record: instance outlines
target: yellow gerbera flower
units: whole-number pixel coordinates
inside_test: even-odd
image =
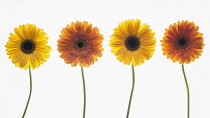
[[[131,63],[135,66],[144,63],[145,60],[149,60],[152,56],[155,50],[155,46],[156,40],[154,37],[155,33],[150,29],[149,30],[149,25],[145,24],[141,24],[141,21],[137,19],[135,20],[131,19],[133,20],[128,20],[124,21],[118,25],[119,26],[114,29],[114,34],[111,35],[110,45],[112,49],[111,52],[114,53],[119,61],[124,63],[124,64],[128,65]]]
[[[6,43],[5,48],[6,46],[7,55],[9,55],[9,59],[13,59],[11,61],[18,67],[22,69],[26,69],[30,66],[32,69],[37,68],[44,62],[46,61],[46,57],[47,58],[50,56],[49,53],[51,51],[51,47],[49,45],[45,45],[48,43],[47,39],[48,41],[47,33],[44,32],[43,29],[38,28],[33,24],[23,24],[25,25],[20,25],[19,27],[14,29],[15,34],[11,33],[10,34],[9,41]]]

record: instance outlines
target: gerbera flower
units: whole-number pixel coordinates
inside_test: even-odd
[[[163,55],[167,55],[167,58],[171,59],[174,62],[178,61],[180,64],[189,63],[192,61],[193,61],[201,55],[203,47],[204,47],[203,39],[202,35],[203,35],[202,33],[198,32],[199,27],[197,26],[195,26],[194,22],[182,21],[177,21],[179,22],[172,24],[174,25],[170,25],[168,29],[166,29],[164,35],[163,40],[161,40],[162,44]]]
[[[118,25],[119,26],[114,29],[114,34],[111,35],[110,45],[112,49],[111,52],[114,53],[119,61],[122,62],[127,65],[131,63],[132,71],[132,87],[129,100],[126,118],[129,118],[130,109],[134,90],[135,82],[135,75],[134,66],[144,63],[145,60],[149,60],[152,56],[154,52],[155,48],[156,39],[154,37],[155,33],[150,29],[149,30],[149,25],[145,24],[141,24],[141,21],[137,19],[135,20],[131,19],[133,20],[128,20],[124,21]]]
[[[60,57],[64,59],[65,63],[69,64],[73,67],[79,64],[81,66],[81,70],[83,85],[84,101],[83,114],[83,118],[85,118],[86,106],[86,94],[85,79],[84,74],[83,67],[87,67],[94,63],[94,61],[95,61],[99,60],[97,58],[102,56],[102,50],[103,52],[102,44],[103,38],[102,34],[99,33],[99,29],[96,27],[92,27],[92,24],[88,24],[88,22],[86,21],[82,22],[76,21],[76,23],[73,22],[62,29],[61,33],[60,38],[58,41],[58,50],[61,54]]]
[[[124,21],[118,25],[119,26],[114,29],[114,33],[115,34],[111,35],[110,45],[112,49],[111,52],[114,53],[119,61],[122,62],[127,65],[131,63],[135,66],[140,64],[144,63],[145,60],[149,60],[152,56],[154,52],[155,48],[156,39],[154,37],[155,33],[150,29],[149,30],[149,25],[145,24],[146,23],[142,24],[140,20],[136,19],[137,20],[128,20]]]
[[[19,27],[14,29],[15,33],[16,34],[10,33],[9,41],[6,43],[5,48],[6,46],[7,55],[9,55],[9,59],[12,59],[12,63],[16,64],[14,65],[22,69],[26,69],[30,66],[32,69],[37,68],[44,62],[45,62],[48,57],[50,56],[49,53],[51,51],[51,47],[49,45],[45,45],[48,43],[48,37],[45,35],[47,35],[43,30],[43,29],[38,28],[33,24],[23,24],[25,25],[20,25]]]
[[[60,57],[64,59],[65,63],[70,64],[72,65],[70,66],[75,66],[79,64],[79,65],[83,67],[87,67],[92,64],[99,59],[96,58],[103,56],[102,55],[102,53],[103,49],[101,44],[103,40],[103,38],[102,34],[99,33],[99,29],[96,27],[92,27],[92,24],[88,24],[88,22],[87,21],[81,22],[77,21],[76,23],[73,22],[62,29],[61,33],[60,38],[58,41],[58,50],[61,54]]]
[[[23,24],[25,25],[20,25],[19,27],[14,29],[15,33],[16,34],[10,33],[9,41],[6,43],[5,48],[6,46],[7,55],[9,55],[9,59],[12,59],[12,63],[16,64],[14,65],[22,69],[29,69],[30,85],[30,91],[28,99],[22,118],[24,118],[29,104],[32,92],[32,78],[31,69],[38,68],[40,65],[41,64],[46,61],[46,57],[47,58],[50,56],[49,53],[51,51],[51,47],[49,45],[45,45],[48,43],[48,37],[45,35],[47,35],[43,30],[43,29],[38,28],[33,24]]]
[[[197,26],[195,26],[194,22],[182,21],[177,21],[179,22],[172,24],[174,25],[170,25],[168,29],[166,29],[164,35],[163,40],[161,40],[162,44],[163,55],[167,55],[167,58],[171,59],[174,62],[178,61],[181,65],[187,92],[187,118],[190,118],[190,92],[188,83],[184,68],[184,64],[193,61],[201,55],[204,45],[203,40],[202,33],[198,32],[199,27]]]

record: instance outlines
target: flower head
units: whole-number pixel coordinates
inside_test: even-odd
[[[202,33],[198,32],[199,27],[197,26],[195,26],[194,22],[182,21],[177,21],[179,22],[172,24],[174,25],[170,25],[168,29],[166,29],[164,35],[163,40],[161,40],[162,44],[163,55],[167,55],[167,58],[171,59],[174,62],[178,61],[180,64],[189,63],[192,61],[193,61],[201,55],[203,47],[204,47],[203,39],[202,35],[203,35]]]
[[[128,20],[124,21],[118,25],[119,26],[114,29],[114,34],[111,35],[110,45],[112,49],[111,52],[114,53],[119,61],[122,62],[127,65],[131,63],[135,66],[140,64],[144,63],[145,60],[149,60],[152,56],[154,52],[155,48],[156,39],[154,37],[155,33],[150,29],[149,30],[149,25],[145,24],[146,23],[142,24],[140,20],[136,19],[136,20],[131,19],[133,20]]]
[[[102,47],[103,36],[99,33],[99,29],[96,27],[92,27],[92,24],[88,24],[88,22],[87,21],[81,22],[77,21],[76,23],[72,22],[72,23],[67,25],[66,27],[62,29],[61,33],[60,38],[57,42],[58,42],[58,50],[61,54],[60,57],[64,59],[65,63],[70,64],[71,64],[72,67],[78,65],[78,64],[83,67],[87,67],[95,63],[93,62],[98,60],[98,57],[101,57],[102,55],[103,48]]]
[[[48,57],[49,59],[49,52],[51,51],[51,47],[49,45],[45,45],[48,43],[48,37],[45,35],[47,35],[43,30],[43,29],[38,28],[33,24],[23,24],[25,25],[20,25],[20,26],[14,29],[15,34],[11,33],[10,34],[9,41],[6,43],[5,48],[6,46],[7,55],[9,55],[9,59],[12,59],[12,63],[16,64],[14,65],[22,69],[26,69],[30,66],[32,69],[37,68],[44,62],[45,62]]]

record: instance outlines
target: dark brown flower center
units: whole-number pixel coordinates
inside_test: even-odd
[[[28,39],[28,40],[23,41],[21,44],[21,51],[26,54],[28,54],[32,53],[35,49],[36,48],[35,43],[31,40]]]
[[[84,46],[84,43],[80,41],[80,42],[77,43],[77,45],[80,49],[81,48]]]
[[[183,39],[179,40],[179,44],[182,46],[186,45],[186,40],[182,38]]]
[[[133,51],[137,50],[140,46],[140,44],[139,39],[135,36],[130,36],[128,37],[127,37],[125,41],[125,45],[128,50]]]

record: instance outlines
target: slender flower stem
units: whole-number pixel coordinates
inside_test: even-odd
[[[134,92],[135,80],[135,73],[133,64],[131,64],[132,68],[132,89],[131,90],[129,102],[127,112],[126,118],[129,118],[129,114],[132,100],[133,92]]]
[[[187,105],[188,103],[187,108],[187,118],[190,118],[190,93],[188,84],[185,72],[184,67],[184,65],[182,65],[182,70],[184,77],[187,91]]]
[[[85,80],[83,67],[81,65],[81,70],[83,83],[83,87],[84,97],[84,101],[83,114],[83,118],[85,118],[86,106],[86,93]]]
[[[30,91],[27,103],[23,114],[22,118],[24,118],[29,104],[31,96],[32,90],[32,82],[31,69],[29,65],[29,69],[30,83]]]

